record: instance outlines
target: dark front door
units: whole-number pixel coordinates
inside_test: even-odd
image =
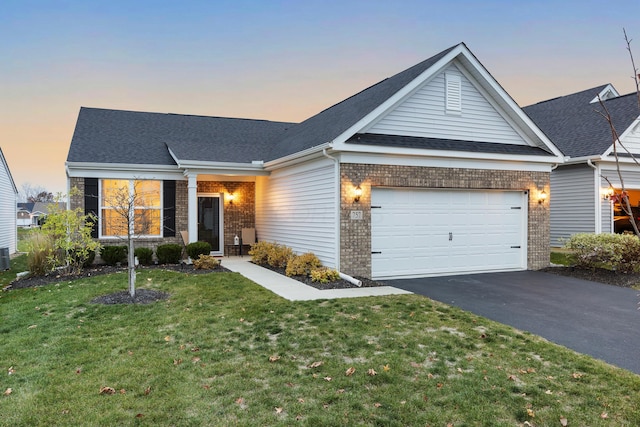
[[[220,197],[216,195],[212,196],[198,196],[198,241],[205,241],[211,244],[212,250],[214,252],[222,252],[221,243],[221,228]]]

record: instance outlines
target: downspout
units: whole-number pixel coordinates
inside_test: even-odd
[[[340,180],[339,160],[327,153],[327,148],[323,148],[322,155],[333,161],[334,165],[334,177],[335,185],[334,192],[335,196],[334,207],[336,214],[336,220],[334,233],[334,237],[337,251],[336,252],[336,268],[339,272],[340,266],[340,252],[341,250],[340,237],[341,194],[340,189],[341,185]]]
[[[600,180],[599,167],[593,164],[591,159],[587,159],[587,165],[595,170],[594,179],[595,210],[594,227],[594,231],[597,235],[602,233],[602,207],[600,199]],[[613,218],[610,220],[613,221]],[[610,228],[613,229],[613,227]]]

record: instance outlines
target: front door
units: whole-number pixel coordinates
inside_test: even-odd
[[[223,240],[223,223],[221,198],[220,194],[211,194],[207,195],[198,195],[198,241],[205,241],[211,244],[213,254],[223,254],[223,248],[222,244]]]

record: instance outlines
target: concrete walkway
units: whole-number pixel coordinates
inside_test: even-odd
[[[412,292],[389,286],[356,288],[342,289],[320,290],[267,269],[254,264],[250,262],[250,257],[226,257],[221,259],[222,266],[234,272],[238,273],[282,297],[291,301],[330,299],[388,295],[403,294],[411,294]]]

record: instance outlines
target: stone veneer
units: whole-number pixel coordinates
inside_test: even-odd
[[[549,265],[550,236],[549,231],[550,220],[548,199],[543,205],[538,203],[538,192],[543,190],[549,195],[550,173],[546,172],[512,171],[384,165],[356,164],[345,163],[340,165],[341,177],[340,246],[341,270],[348,274],[371,278],[371,187],[391,187],[449,189],[508,190],[529,191],[528,218],[527,268],[533,270],[544,268]],[[357,221],[349,219],[352,210],[363,210],[363,219]],[[359,203],[354,202],[353,188],[359,185],[363,191]]]
[[[235,194],[235,199],[232,205],[225,200],[224,211],[224,244],[232,244],[235,234],[240,235],[242,228],[255,228],[255,186],[253,182],[225,182],[201,181],[197,183],[199,193],[214,193]],[[183,244],[180,231],[188,231],[188,195],[187,180],[183,181],[176,181],[176,237],[152,238],[140,239],[136,241],[136,247],[148,247],[155,250],[159,244],[174,243]],[[84,209],[84,178],[70,178],[71,189],[75,187],[80,191],[79,195],[70,198],[71,209],[80,208]],[[100,239],[100,243],[108,245],[125,243],[112,239]]]

